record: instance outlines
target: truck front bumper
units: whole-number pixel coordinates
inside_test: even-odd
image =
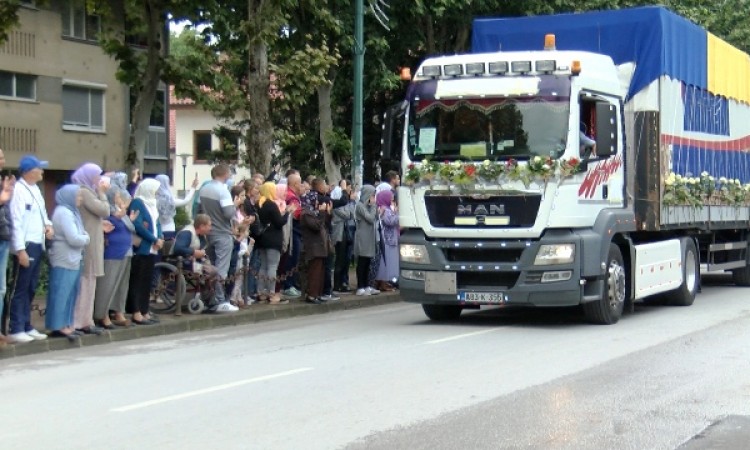
[[[584,301],[593,299],[591,292],[600,292],[600,280],[596,277],[581,277],[581,260],[584,239],[571,230],[548,232],[538,240],[435,240],[427,239],[420,230],[412,230],[401,236],[401,244],[425,245],[431,261],[427,264],[415,264],[401,260],[399,284],[403,301],[418,303],[473,306],[480,305],[505,305],[550,307],[579,305]],[[573,242],[576,247],[575,256],[570,263],[550,265],[534,265],[539,246]]]

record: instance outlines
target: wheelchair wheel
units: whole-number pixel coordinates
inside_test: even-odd
[[[188,303],[187,307],[189,312],[192,314],[200,314],[204,311],[205,305],[199,294],[196,294]]]
[[[152,303],[151,308],[157,311],[166,312],[174,309],[176,302],[176,296],[178,293],[184,297],[186,290],[186,286],[184,277],[178,274],[178,270],[174,265],[167,263],[161,262],[154,265],[158,280],[156,301]]]

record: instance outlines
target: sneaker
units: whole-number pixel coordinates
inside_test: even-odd
[[[300,297],[302,294],[299,290],[294,287],[292,287],[283,291],[282,290],[282,294],[287,297],[294,297],[292,298]]]
[[[8,340],[12,343],[27,343],[35,340],[35,339],[24,332],[19,333],[11,334],[8,336]]]
[[[215,307],[214,312],[219,313],[230,313],[239,311],[238,307],[233,305],[228,302],[224,302],[219,304]]]
[[[30,336],[32,339],[37,340],[43,340],[48,338],[49,337],[45,334],[41,333],[35,329],[31,329],[33,330],[26,332],[26,335]]]
[[[371,287],[367,287],[366,290],[367,290],[369,295],[376,295],[381,293],[380,291]]]
[[[320,300],[327,301],[336,301],[340,300],[340,297],[333,295],[324,295],[320,297]]]
[[[369,291],[367,290],[370,288],[358,288],[355,295],[358,296],[367,296],[371,295]]]

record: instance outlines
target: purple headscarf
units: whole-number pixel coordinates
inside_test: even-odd
[[[101,167],[93,163],[86,163],[77,169],[71,176],[71,181],[75,184],[87,187],[94,191],[96,191],[101,175],[102,171]]]
[[[376,202],[378,207],[390,208],[392,204],[393,200],[393,193],[390,189],[388,190],[384,190],[376,194]]]

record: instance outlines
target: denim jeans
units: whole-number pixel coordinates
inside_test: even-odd
[[[16,256],[14,256],[14,284],[9,308],[10,316],[10,325],[8,334],[24,333],[32,330],[31,321],[31,305],[33,301],[38,284],[43,254],[42,244],[28,243],[26,249],[29,259],[29,267],[21,267]]]
[[[259,272],[261,263],[260,258],[260,250],[256,248],[253,248],[248,265],[248,272],[246,275],[246,296],[253,296],[257,293],[257,289],[258,281],[257,275]]]
[[[73,270],[57,267],[51,267],[49,270],[49,286],[47,298],[47,307],[45,315],[45,327],[50,330],[60,330],[64,328],[72,326],[74,321],[74,308],[79,291],[81,279],[81,269]]]

